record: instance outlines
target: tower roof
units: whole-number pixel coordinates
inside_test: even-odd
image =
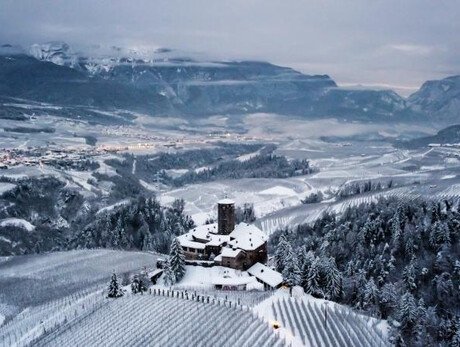
[[[231,199],[225,198],[220,200],[219,199],[218,204],[235,204],[235,201]]]

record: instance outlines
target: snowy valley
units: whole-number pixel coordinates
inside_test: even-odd
[[[460,346],[460,184],[459,75],[424,83],[420,89],[406,98],[387,88],[340,87],[328,74],[307,75],[292,68],[260,61],[213,59],[172,49],[128,49],[117,46],[80,51],[63,42],[55,41],[24,48],[6,43],[0,48],[0,346],[249,346],[273,347]]]

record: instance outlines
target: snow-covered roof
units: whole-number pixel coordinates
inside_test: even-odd
[[[198,249],[205,249],[205,245],[206,244],[194,241],[193,242],[192,232],[191,232],[178,236],[179,243],[180,243],[182,247],[186,247]]]
[[[241,249],[234,249],[227,247],[223,247],[225,248],[222,248],[221,256],[223,257],[227,257],[234,258],[238,256],[238,255],[241,251]]]
[[[210,241],[205,245],[214,246],[219,246],[226,242],[229,242],[230,240],[230,236],[226,235],[218,235],[210,234],[211,238]]]
[[[195,228],[191,230],[191,231],[196,238],[205,240],[210,238],[208,234],[211,233],[217,233],[217,223],[213,223],[213,224],[202,225]]]
[[[225,243],[230,241],[230,235],[221,235],[217,234],[217,223],[213,223],[215,224],[204,225],[197,227],[193,229],[189,232],[178,237],[180,244],[184,247],[190,247],[198,249],[205,249],[206,245],[211,246],[219,246]],[[203,240],[203,242],[199,242],[196,240]]]
[[[232,246],[246,250],[255,250],[261,246],[267,241],[266,237],[262,231],[258,228],[251,224],[241,223],[236,226],[234,230],[230,235],[231,241],[229,242]]]
[[[218,204],[235,204],[235,201],[231,199],[225,198],[226,199],[222,199],[218,201]]]
[[[221,277],[213,278],[212,280],[212,284],[217,285],[226,285],[235,286],[242,285],[254,282],[256,278],[249,276],[242,276],[238,277]]]
[[[260,263],[257,263],[247,270],[249,274],[257,278],[263,282],[274,288],[281,284],[283,280],[282,275],[278,272],[270,268],[265,265]]]
[[[260,236],[264,236],[264,233],[257,227],[253,224],[243,223],[241,223],[236,225],[234,230],[230,233],[230,237],[235,238],[237,238],[246,234],[250,233],[259,234]]]

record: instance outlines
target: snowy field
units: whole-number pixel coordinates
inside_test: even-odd
[[[55,300],[95,287],[107,284],[113,270],[120,274],[128,272],[138,271],[146,267],[150,268],[155,266],[156,256],[150,253],[106,250],[78,250],[74,251],[60,252],[46,254],[8,257],[4,261],[0,261],[0,314],[8,319],[16,315],[23,310],[33,307],[46,304]]]
[[[304,181],[304,177],[296,177],[286,179],[251,179],[229,180],[192,185],[166,192],[160,195],[160,201],[165,204],[169,204],[176,199],[183,198],[186,202],[186,213],[192,216],[196,224],[203,224],[206,219],[216,217],[216,202],[226,196],[236,201],[236,204],[241,206],[246,202],[254,203],[256,213],[259,217],[282,208],[297,205],[304,196],[316,190]]]
[[[311,175],[280,179],[252,179],[226,180],[192,185],[159,193],[161,202],[167,204],[180,197],[186,201],[186,212],[191,215],[197,225],[203,224],[207,219],[216,217],[216,202],[226,196],[234,200],[237,206],[241,206],[245,203],[253,203],[257,219],[256,224],[268,235],[277,229],[302,223],[313,222],[325,212],[340,213],[350,206],[376,201],[380,197],[396,197],[406,199],[424,198],[437,200],[448,199],[456,199],[460,196],[460,151],[449,148],[423,149],[410,151],[395,149],[388,145],[369,143],[367,147],[363,147],[358,143],[343,147],[318,141],[302,141],[296,140],[280,145],[276,152],[297,159],[310,159],[312,164],[320,171]],[[353,184],[363,184],[369,181],[374,184],[381,183],[384,189],[341,199],[338,194],[343,187]],[[302,205],[301,200],[313,193],[322,192],[325,198],[321,203]],[[391,188],[386,187],[391,182]]]

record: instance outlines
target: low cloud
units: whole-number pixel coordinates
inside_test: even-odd
[[[389,49],[395,51],[413,55],[425,55],[425,56],[430,54],[435,50],[435,46],[430,46],[411,44],[393,44],[395,45],[390,45],[386,47]]]
[[[0,42],[28,45],[54,40],[62,40],[77,48],[96,44],[135,47],[168,47],[201,54],[219,59],[253,59],[270,61],[297,67],[304,73],[315,74],[329,74],[339,83],[386,85],[419,86],[426,80],[445,77],[445,72],[460,73],[460,22],[457,17],[460,12],[460,1],[400,0],[375,1],[359,0],[338,2],[334,0],[289,0],[285,1],[269,0],[200,0],[190,1],[172,0],[164,1],[136,0],[132,1],[116,0],[81,0],[77,1],[45,0],[37,1],[15,0],[2,0],[0,4]]]

